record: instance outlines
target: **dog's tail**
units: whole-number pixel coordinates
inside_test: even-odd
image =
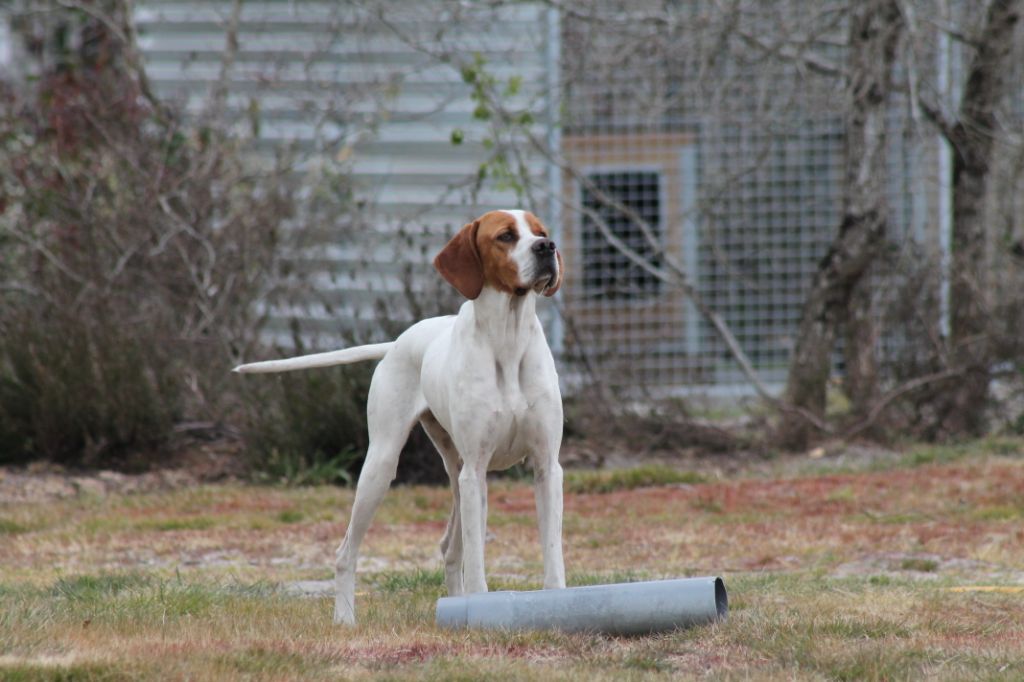
[[[355,363],[365,361],[382,359],[395,343],[393,342],[366,345],[345,349],[290,358],[245,364],[235,367],[233,371],[239,373],[271,373]]]

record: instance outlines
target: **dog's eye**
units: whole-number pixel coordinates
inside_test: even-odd
[[[517,237],[513,232],[507,231],[500,234],[497,238],[500,241],[508,243],[516,241]]]

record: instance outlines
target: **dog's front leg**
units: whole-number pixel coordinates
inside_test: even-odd
[[[461,518],[461,528],[463,540],[463,586],[466,593],[484,592],[488,590],[485,578],[484,559],[484,546],[486,527],[486,497],[487,493],[486,468],[478,463],[474,466],[464,463],[458,478]]]
[[[565,588],[565,576],[562,546],[563,480],[562,469],[558,461],[557,452],[534,466],[534,486],[540,538],[542,549],[544,569],[544,589]]]

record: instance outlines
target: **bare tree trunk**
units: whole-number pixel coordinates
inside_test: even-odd
[[[981,33],[974,42],[976,52],[970,66],[956,121],[943,130],[953,150],[952,202],[953,206],[952,258],[950,290],[950,323],[954,362],[969,368],[965,379],[950,387],[944,411],[943,431],[977,433],[982,429],[984,409],[988,398],[990,345],[987,341],[991,323],[988,317],[991,306],[987,279],[986,237],[984,205],[989,188],[996,130],[996,108],[1007,92],[1008,63],[1022,10],[1022,0],[993,0],[988,7]]]
[[[819,415],[824,414],[827,382],[830,374],[831,354],[839,324],[844,321],[856,326],[860,321],[857,315],[849,315],[851,298],[866,269],[875,257],[887,231],[887,213],[885,202],[886,111],[891,87],[892,68],[902,28],[901,13],[895,0],[868,0],[854,5],[850,19],[846,92],[848,101],[845,131],[843,213],[838,233],[829,250],[820,263],[805,302],[797,341],[790,364],[786,395],[787,403]],[[780,436],[785,445],[795,448],[805,447],[811,434],[805,421],[786,416],[783,420]],[[865,354],[862,338],[855,332],[853,340],[859,363]],[[856,370],[858,381],[873,377],[873,370],[861,372],[858,366]],[[874,387],[860,386],[858,392],[874,394]]]
[[[844,323],[845,335],[844,357],[845,369],[844,392],[851,402],[853,410],[859,417],[865,416],[875,402],[879,394],[878,379],[879,375],[877,345],[881,332],[878,315],[875,306],[875,292],[869,273],[875,268],[869,268],[868,275],[862,277],[854,288],[848,304],[847,313]]]

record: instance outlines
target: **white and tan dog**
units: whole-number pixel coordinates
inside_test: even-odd
[[[451,514],[441,545],[449,595],[486,591],[484,560],[487,506],[487,471],[505,469],[526,459],[532,464],[546,588],[565,587],[561,537],[562,513],[562,471],[558,459],[564,419],[555,365],[535,310],[537,294],[553,295],[562,283],[562,259],[541,221],[523,210],[491,211],[461,229],[435,258],[434,266],[467,300],[456,315],[422,320],[390,342],[289,359],[248,364],[235,368],[239,372],[274,372],[380,359],[369,389],[367,415],[370,443],[358,484],[347,533],[336,554],[336,594],[334,620],[339,623],[354,624],[355,573],[358,550],[377,507],[395,476],[399,454],[417,419],[441,454],[455,494]]]

